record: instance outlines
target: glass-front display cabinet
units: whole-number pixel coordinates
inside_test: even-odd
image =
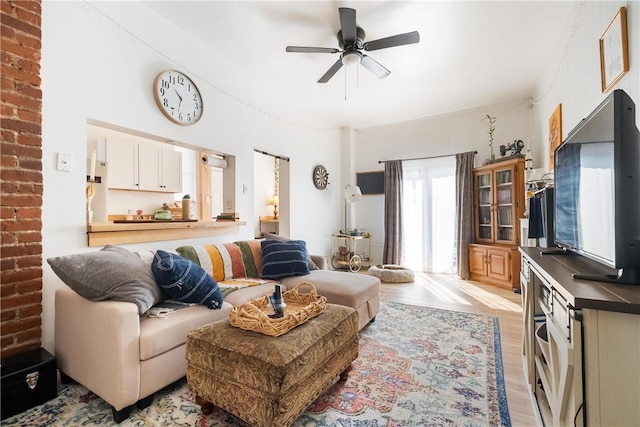
[[[493,163],[474,169],[475,193],[474,212],[475,238],[473,243],[469,245],[469,263],[471,279],[519,291],[520,256],[517,249],[520,242],[520,218],[524,217],[525,208],[524,189],[524,159],[519,157]]]
[[[476,241],[480,243],[496,243],[510,245],[519,245],[519,219],[524,213],[524,188],[523,177],[524,159],[517,158],[480,167],[474,170],[476,196],[475,223]]]

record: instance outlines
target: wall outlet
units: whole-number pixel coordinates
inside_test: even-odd
[[[57,170],[61,171],[70,172],[72,171],[73,163],[73,157],[71,154],[63,153],[58,153],[57,164]]]

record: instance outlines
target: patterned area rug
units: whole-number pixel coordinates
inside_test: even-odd
[[[498,319],[487,316],[393,303],[383,303],[375,322],[361,331],[359,356],[346,382],[336,383],[295,422],[295,427],[324,426],[481,426],[510,426],[510,422],[503,379]],[[59,398],[2,422],[2,426],[56,426],[113,425],[111,410],[105,402],[83,387],[76,385],[59,385]],[[157,393],[151,406],[143,410],[133,409],[130,418],[120,426],[223,426],[246,427],[244,423],[221,409],[203,417],[184,378]]]

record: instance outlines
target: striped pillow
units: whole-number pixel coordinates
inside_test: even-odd
[[[222,259],[218,256],[218,252],[213,245],[205,245],[201,246],[183,246],[176,248],[176,252],[183,257],[188,259],[195,263],[204,269],[209,275],[213,276],[216,281],[224,280],[224,268],[222,267]],[[214,270],[219,270],[223,273],[217,275],[214,274]],[[217,261],[218,265],[217,268],[213,268]]]
[[[259,240],[248,240],[232,243],[205,245],[183,246],[176,249],[177,253],[202,267],[208,273],[218,282],[241,278],[260,278],[262,271],[262,253]]]
[[[309,274],[310,272],[307,260],[308,256],[305,242],[300,240],[289,240],[285,241],[275,240],[266,240],[261,241],[263,270],[262,271],[262,279],[280,280],[287,277],[297,276]]]
[[[246,277],[253,278],[260,278],[262,274],[262,252],[261,245],[259,240],[248,240],[244,241],[238,241],[234,243],[240,248],[246,273]]]

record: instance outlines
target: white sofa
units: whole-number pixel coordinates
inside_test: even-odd
[[[185,348],[186,336],[191,330],[217,320],[226,319],[231,306],[274,292],[274,285],[260,285],[235,291],[226,297],[222,309],[213,310],[203,305],[199,305],[177,310],[165,318],[142,317],[133,303],[109,300],[96,302],[83,298],[71,289],[62,289],[55,292],[55,352],[62,379],[66,382],[70,378],[85,386],[112,406],[114,421],[119,422],[127,418],[132,405],[136,404],[142,409],[152,402],[153,393],[185,376],[186,370]]]
[[[56,291],[55,300],[55,354],[63,381],[74,380],[86,387],[111,405],[114,419],[118,423],[127,418],[134,404],[142,409],[151,403],[155,392],[185,376],[187,363],[185,357],[186,336],[191,330],[217,320],[228,318],[228,312],[231,307],[274,292],[274,283],[241,288],[227,295],[221,309],[212,310],[203,305],[192,306],[174,311],[165,318],[149,317],[140,314],[134,303],[110,300],[92,301],[67,288]],[[281,282],[286,289],[304,281],[314,284],[320,295],[327,296],[328,302],[355,307],[360,316],[360,329],[372,321],[379,310],[380,280],[371,276],[328,270],[326,259],[320,255],[310,257],[319,268],[305,275],[285,278]]]

